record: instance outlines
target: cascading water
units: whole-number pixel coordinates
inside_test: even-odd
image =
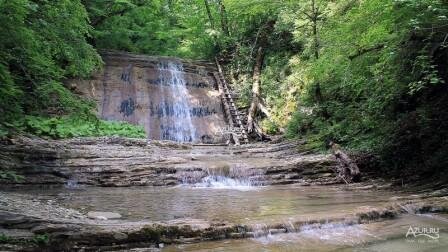
[[[192,122],[191,114],[191,110],[189,102],[189,94],[187,88],[182,64],[177,62],[168,61],[159,63],[159,77],[161,92],[161,104],[159,104],[161,123],[160,139],[181,142],[194,142],[196,139],[196,135],[195,128]]]
[[[194,184],[195,187],[217,188],[218,189],[227,189],[248,190],[253,189],[253,183],[248,179],[239,179],[231,178],[224,176],[210,176],[210,175],[200,179],[202,180],[198,183]]]
[[[75,178],[70,178],[72,179],[68,179],[64,185],[65,188],[70,189],[79,189],[83,187],[79,184],[77,179]]]
[[[260,224],[255,226],[254,229],[255,241],[259,242],[265,245],[273,244],[271,245],[286,243],[300,244],[304,245],[307,244],[326,243],[336,245],[346,245],[353,246],[365,242],[373,235],[362,225],[353,225],[335,222],[336,223],[318,224],[313,224],[305,225],[291,232],[281,232],[274,235],[271,234],[272,231],[268,229],[266,225]]]
[[[182,179],[183,185],[191,186],[197,188],[206,188],[227,189],[244,190],[252,190],[257,188],[255,187],[261,185],[256,181],[256,177],[263,173],[262,171],[253,169],[253,170],[246,169],[243,167],[234,167],[225,166],[208,169],[204,171],[198,171],[194,173],[187,173]]]

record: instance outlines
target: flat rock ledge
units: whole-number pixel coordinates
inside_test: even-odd
[[[64,140],[47,140],[39,138],[20,137],[0,141],[0,168],[14,171],[25,178],[22,182],[14,182],[2,181],[2,184],[47,184],[62,185],[83,184],[97,186],[172,186],[184,183],[194,183],[211,174],[248,179],[258,185],[294,184],[311,185],[335,184],[341,182],[335,175],[333,171],[337,164],[332,155],[302,154],[298,150],[301,143],[297,141],[288,141],[272,144],[255,144],[236,147],[232,146],[197,146],[165,141],[150,141],[142,139],[117,138],[113,137],[91,138],[79,138]]]
[[[8,193],[0,196],[0,231],[3,241],[0,245],[0,250],[6,251],[106,251],[127,250],[135,248],[156,248],[169,244],[192,243],[212,240],[248,238],[292,232],[299,232],[304,225],[320,228],[322,224],[339,223],[354,225],[381,221],[395,218],[401,214],[412,213],[448,213],[448,197],[431,197],[397,198],[384,206],[377,208],[367,206],[360,208],[352,214],[343,214],[322,217],[298,216],[289,218],[287,223],[263,223],[262,225],[254,223],[238,223],[210,222],[194,219],[179,219],[163,222],[130,222],[123,220],[93,220],[72,210],[55,205],[50,206],[25,199],[20,199],[21,195]],[[21,204],[34,204],[36,208],[14,208],[13,203],[20,200]]]

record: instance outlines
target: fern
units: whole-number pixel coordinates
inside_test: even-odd
[[[47,118],[35,116],[26,116],[26,131],[27,131],[39,136],[57,139],[76,137],[101,136],[114,136],[138,138],[144,138],[147,137],[143,128],[144,127],[132,125],[124,122],[115,122],[100,120],[94,118],[90,120],[85,120],[85,118],[76,116],[68,116]]]

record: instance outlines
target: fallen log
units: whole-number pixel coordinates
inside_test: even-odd
[[[341,146],[333,142],[330,142],[330,147],[331,145],[332,152],[339,164],[339,167],[337,168],[337,172],[340,178],[341,177],[346,183],[355,182],[359,182],[361,177],[361,174],[359,168],[355,162],[342,150]]]

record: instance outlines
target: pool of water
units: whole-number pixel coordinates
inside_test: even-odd
[[[363,206],[370,205],[378,206],[389,201],[391,197],[399,195],[398,193],[379,191],[347,191],[333,186],[313,186],[307,187],[290,185],[286,186],[246,187],[242,186],[214,187],[203,186],[199,185],[185,185],[174,187],[143,187],[121,188],[83,187],[76,189],[61,188],[19,189],[35,198],[43,200],[53,200],[67,207],[76,209],[82,212],[95,211],[107,211],[120,213],[125,219],[132,220],[165,221],[180,218],[190,218],[214,221],[226,221],[236,223],[259,223],[286,221],[292,216],[323,217],[328,215],[345,214],[350,213]]]
[[[107,211],[120,213],[127,220],[167,221],[182,218],[188,218],[249,224],[262,228],[271,223],[292,223],[292,219],[300,218],[304,220],[322,219],[329,218],[333,220],[327,224],[293,227],[294,232],[270,235],[262,234],[256,238],[227,240],[167,246],[160,250],[164,252],[193,251],[264,251],[268,252],[287,251],[408,251],[448,251],[448,217],[444,215],[403,215],[396,219],[360,225],[351,225],[335,222],[334,218],[340,215],[345,216],[368,206],[380,207],[393,202],[395,196],[407,196],[403,193],[390,191],[348,190],[343,186],[303,186],[291,185],[258,187],[225,178],[206,179],[196,184],[186,184],[174,187],[138,187],[126,188],[80,187],[74,182],[65,187],[51,188],[38,187],[10,189],[36,199],[55,202],[67,207],[86,213],[90,211]],[[406,235],[410,228],[438,228],[438,239],[421,236]]]

